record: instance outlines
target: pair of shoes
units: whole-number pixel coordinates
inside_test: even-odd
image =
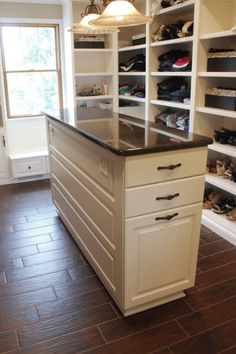
[[[190,71],[191,69],[191,62],[192,60],[190,54],[189,56],[189,51],[185,50],[171,50],[167,52],[158,57],[158,59],[160,63],[158,70],[159,71],[163,72],[164,71],[169,71],[167,72],[174,71]]]
[[[179,21],[173,24],[164,24],[160,25],[156,31],[152,34],[152,40],[155,41],[159,41],[168,40],[187,37],[193,35],[193,21],[187,21],[179,20]]]
[[[172,77],[163,81],[157,85],[158,87],[157,93],[158,97],[159,98],[157,99],[183,103],[186,98],[190,98],[190,88],[188,84],[183,78],[179,77]]]
[[[141,98],[145,98],[145,87],[137,84],[121,84],[119,88],[119,95],[132,96],[138,97]]]
[[[212,209],[214,213],[221,214],[226,214],[230,212],[234,209],[236,205],[236,201],[235,201],[234,197],[231,196],[227,197],[223,196],[219,199],[218,203],[214,204],[213,205],[213,209]]]
[[[220,192],[216,191],[212,188],[207,188],[204,193],[204,197],[203,208],[206,209],[212,209],[213,207],[213,205],[217,204],[222,196],[222,194]]]
[[[120,64],[119,70],[121,71],[119,72],[127,72],[136,71],[140,71],[142,72],[146,70],[146,58],[144,54],[140,53],[141,54],[137,54],[136,56],[131,58],[128,62],[124,64]]]
[[[161,6],[162,8],[166,8],[171,6],[183,3],[184,2],[188,0],[161,0]]]
[[[224,128],[219,129],[221,130],[215,130],[215,132],[214,137],[216,141],[222,144],[227,144],[231,145],[236,146],[236,131],[234,131]]]
[[[168,127],[175,128],[184,131],[188,131],[189,129],[189,112],[187,111],[180,111],[168,109],[160,113],[155,117],[155,121],[156,123],[160,123]]]

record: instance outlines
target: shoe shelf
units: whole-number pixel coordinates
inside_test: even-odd
[[[190,77],[192,76],[192,72],[184,71],[186,72],[151,72],[151,76],[158,77],[166,76],[171,77],[181,76],[182,77]]]
[[[169,101],[161,100],[151,100],[151,104],[155,105],[164,106],[172,108],[188,110],[190,110],[190,105],[188,104],[181,103]]]
[[[213,115],[224,117],[231,118],[236,118],[236,113],[235,111],[225,110],[215,108],[207,107],[197,107],[196,110],[198,112]]]
[[[189,0],[185,2],[184,3],[171,6],[167,8],[161,9],[159,11],[157,15],[163,15],[161,14],[170,15],[182,15],[189,12],[193,10],[195,2],[195,0]]]
[[[104,53],[108,53],[112,52],[112,49],[110,48],[75,48],[74,51],[75,55],[77,53],[97,53],[99,52]]]
[[[102,76],[111,76],[114,74],[111,72],[94,72],[96,73],[91,72],[89,73],[75,73],[75,76],[78,77],[87,77]]]
[[[236,72],[199,72],[198,75],[199,77],[214,78],[236,78]]]
[[[147,45],[146,44],[142,44],[140,45],[129,46],[127,47],[119,48],[119,52],[134,51],[134,50],[145,49],[147,48]]]
[[[156,41],[151,43],[151,47],[155,47],[171,45],[186,43],[194,41],[193,40],[193,36],[189,36],[189,37],[180,38],[168,40],[162,41]]]
[[[224,215],[220,215],[215,213],[211,210],[203,210],[202,219],[202,224],[206,227],[210,229],[214,232],[220,235],[227,240],[233,244],[236,245],[236,223],[232,221],[226,220],[228,219]]]
[[[206,182],[229,193],[235,196],[236,196],[236,183],[234,183],[234,182],[224,178],[215,174],[208,174],[210,173],[206,174]]]
[[[236,158],[236,146],[232,146],[227,144],[222,144],[215,142],[214,143],[214,144],[209,145],[208,148],[213,151],[221,153],[232,157]]]
[[[146,72],[119,72],[119,76],[146,76]]]
[[[100,95],[96,96],[76,96],[76,100],[79,101],[83,101],[87,100],[85,101],[92,100],[97,100],[112,99],[113,97],[113,95]]]
[[[236,33],[235,33],[230,30],[226,30],[228,31],[223,31],[211,33],[204,34],[200,35],[200,40],[207,40],[220,38],[227,37],[236,36]]]
[[[119,95],[119,99],[122,99],[131,101],[145,103],[146,101],[146,99],[145,98],[141,98],[133,96]]]

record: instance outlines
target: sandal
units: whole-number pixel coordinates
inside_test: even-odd
[[[236,221],[236,208],[235,208],[226,214],[226,218],[230,221]]]
[[[232,196],[228,197],[221,197],[217,204],[213,204],[213,209],[212,207],[213,212],[217,213],[218,214],[226,214],[233,210],[236,205],[234,197],[230,197]]]

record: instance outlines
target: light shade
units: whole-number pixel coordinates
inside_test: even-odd
[[[106,28],[99,26],[91,25],[90,22],[91,21],[96,19],[100,17],[98,14],[90,14],[85,16],[84,16],[80,23],[74,25],[72,28],[68,29],[69,32],[71,32],[79,34],[108,34],[113,32],[117,32],[117,28],[113,27],[106,27]]]
[[[103,27],[112,26],[120,27],[133,26],[148,23],[151,21],[151,18],[143,15],[139,12],[136,9],[131,3],[125,0],[115,0],[110,3],[106,8],[102,14],[102,15],[97,18],[90,21],[90,24],[98,26],[105,26]]]

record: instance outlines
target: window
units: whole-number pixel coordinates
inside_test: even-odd
[[[59,50],[58,25],[4,25],[1,26],[1,41],[3,64],[3,70],[6,94],[7,109],[9,118],[38,116],[42,114],[41,112],[46,110],[58,110],[61,105],[61,76],[59,54]]]

